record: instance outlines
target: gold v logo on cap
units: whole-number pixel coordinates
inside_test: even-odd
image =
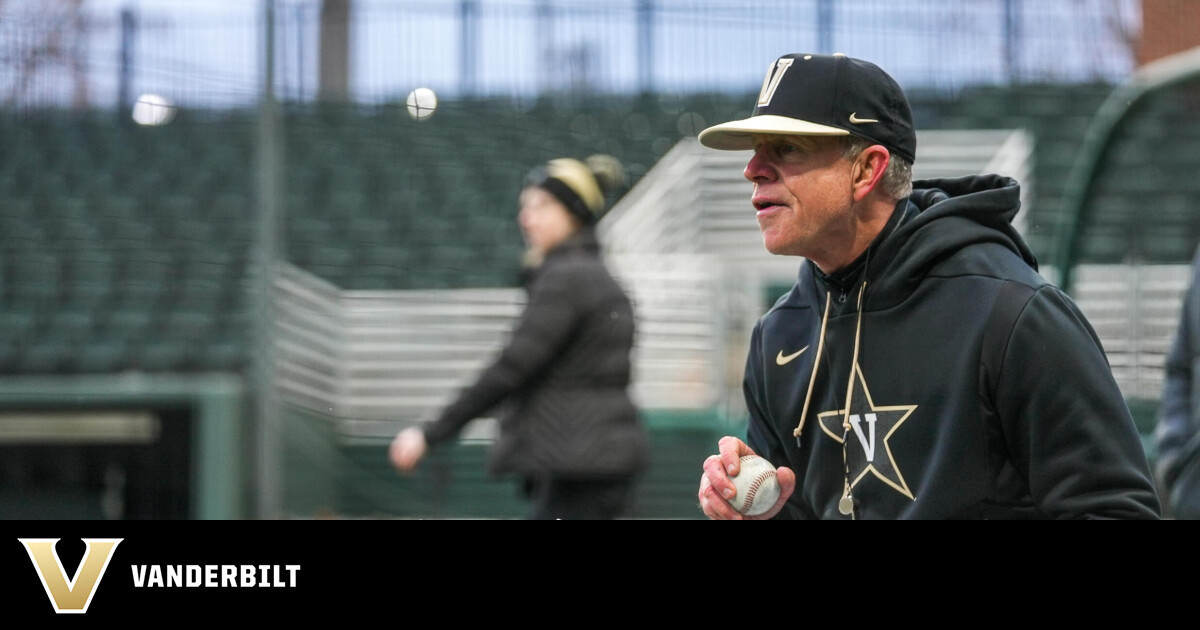
[[[769,69],[759,94],[758,106],[764,107],[769,105],[784,75],[793,64],[794,60],[790,58],[780,58]]]
[[[849,120],[852,124],[856,124],[875,123],[880,122],[876,119],[870,119],[858,118],[855,111],[849,115]]]
[[[798,351],[789,355],[784,355],[781,349],[777,355],[776,360],[777,365],[785,365],[799,356],[807,350],[809,346],[806,346]]]

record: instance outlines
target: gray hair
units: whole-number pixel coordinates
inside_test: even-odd
[[[891,158],[880,184],[883,191],[898,200],[908,197],[912,192],[912,163],[891,152]],[[867,148],[876,144],[868,139],[853,135],[845,136],[847,148],[843,156],[849,160],[854,160]]]

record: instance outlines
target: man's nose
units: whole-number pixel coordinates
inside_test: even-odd
[[[743,175],[746,179],[752,182],[767,180],[773,177],[774,171],[769,162],[756,150],[744,169]]]

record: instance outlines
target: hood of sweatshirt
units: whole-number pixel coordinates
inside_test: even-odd
[[[952,179],[931,179],[914,181],[914,192],[897,206],[897,213],[902,213],[903,220],[889,233],[886,229],[864,255],[863,269],[858,281],[867,281],[867,296],[872,307],[885,308],[906,298],[934,266],[968,246],[993,243],[1011,250],[1036,271],[1039,265],[1033,252],[1012,223],[1020,208],[1020,187],[1013,178],[997,175],[983,175]]]

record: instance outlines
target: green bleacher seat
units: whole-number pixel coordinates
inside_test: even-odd
[[[140,304],[130,306],[118,304],[111,308],[103,324],[103,333],[105,338],[117,340],[134,341],[148,337],[158,324],[157,316],[152,309]]]
[[[169,373],[187,369],[189,358],[197,353],[194,349],[194,344],[192,340],[172,337],[168,335],[155,337],[143,340],[138,343],[131,357],[131,365],[136,369],[148,372]]]
[[[53,335],[45,335],[35,341],[24,346],[16,365],[10,373],[15,374],[41,375],[74,372],[74,361],[79,347],[78,342],[61,338]]]
[[[95,374],[104,374],[122,371],[127,364],[128,348],[128,343],[120,340],[93,339],[78,345],[73,362],[74,366],[80,373]]]

